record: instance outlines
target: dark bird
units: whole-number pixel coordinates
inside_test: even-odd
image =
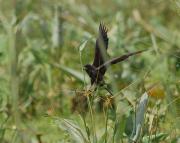
[[[99,34],[97,39],[96,40],[95,51],[94,60],[92,66],[91,64],[87,64],[84,66],[84,70],[86,71],[89,76],[91,80],[91,84],[93,85],[94,84],[99,85],[103,85],[104,81],[104,76],[106,72],[108,66],[121,62],[125,60],[131,56],[144,52],[145,50],[138,51],[130,53],[128,53],[119,57],[114,58],[109,60],[106,60],[108,56],[107,55],[108,42],[109,40],[107,34],[107,28],[103,25],[105,24],[100,23],[99,28]]]

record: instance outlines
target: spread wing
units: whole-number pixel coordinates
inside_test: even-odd
[[[114,58],[106,62],[102,65],[98,67],[98,70],[104,69],[104,67],[108,67],[107,66],[115,64],[123,61],[134,55],[140,54],[141,53],[145,51],[148,51],[146,50],[140,50],[142,51],[138,51],[126,54],[119,57]]]
[[[101,65],[103,65],[105,61],[105,58],[107,58],[107,52],[108,44],[107,29],[104,25],[105,24],[100,23],[99,28],[99,34],[97,40],[96,38],[95,52],[93,64],[93,66],[98,67]],[[100,73],[103,74],[106,72],[106,67],[102,67],[104,68],[101,68]]]

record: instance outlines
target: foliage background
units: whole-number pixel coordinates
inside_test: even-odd
[[[37,142],[39,133],[43,142],[68,142],[69,136],[61,130],[54,122],[53,117],[70,118],[81,124],[78,114],[71,114],[71,100],[75,95],[75,90],[83,90],[84,84],[84,74],[82,70],[82,65],[92,61],[95,41],[97,34],[98,25],[102,21],[106,24],[109,30],[108,34],[110,41],[108,52],[110,56],[114,57],[130,51],[134,51],[144,49],[150,49],[139,56],[133,57],[126,61],[111,68],[106,75],[107,82],[111,84],[113,92],[119,97],[126,95],[129,100],[134,102],[140,97],[143,92],[147,91],[152,86],[156,87],[148,93],[151,99],[149,110],[152,111],[157,104],[160,105],[159,110],[158,131],[169,135],[164,142],[177,141],[179,131],[180,99],[180,78],[180,32],[179,27],[180,23],[179,19],[180,13],[180,1],[176,0],[159,0],[155,1],[151,0],[110,0],[112,1],[105,0],[87,1],[79,0],[20,0],[6,1],[0,0],[0,112],[0,137],[2,142]],[[129,113],[129,106],[125,101],[117,103],[120,108],[121,117]],[[96,122],[101,121],[104,115],[100,113],[96,115]],[[98,125],[99,132],[101,132],[102,125]]]

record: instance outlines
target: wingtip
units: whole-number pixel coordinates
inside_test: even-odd
[[[106,33],[108,32],[108,30],[104,23],[104,22],[101,21],[99,27],[99,31],[102,31]]]
[[[138,53],[142,53],[148,51],[148,49],[145,49],[138,51]]]
[[[130,55],[136,55],[144,52],[148,50],[138,50],[140,51],[133,52],[128,55],[132,56]]]

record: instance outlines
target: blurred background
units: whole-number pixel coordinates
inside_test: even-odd
[[[137,56],[132,57],[127,60],[112,67],[106,74],[105,79],[111,88],[116,97],[114,101],[117,107],[116,113],[122,121],[126,121],[135,104],[143,93],[147,92],[149,96],[149,103],[147,111],[149,131],[154,132],[167,133],[162,142],[178,142],[180,113],[180,54],[180,0],[145,0],[98,0],[94,1],[88,0],[13,0],[0,1],[0,140],[4,143],[40,143],[73,142],[67,132],[62,131],[54,120],[57,118],[66,118],[74,120],[83,128],[83,123],[79,115],[76,111],[75,99],[78,91],[83,91],[85,86],[89,84],[89,80],[82,68],[83,64],[92,63],[94,54],[95,40],[98,34],[98,25],[103,21],[108,29],[109,45],[108,53],[112,58],[126,53],[144,49],[149,50]],[[104,117],[103,113],[94,107],[95,123],[101,121]],[[100,122],[97,126],[98,133],[101,134],[103,127]],[[89,118],[87,114],[86,118],[88,123]],[[122,123],[123,128],[126,123]],[[104,94],[103,91],[99,94]]]

